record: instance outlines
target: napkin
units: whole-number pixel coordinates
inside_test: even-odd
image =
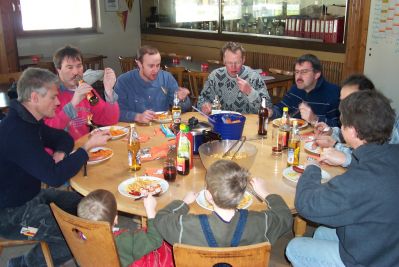
[[[163,173],[163,169],[161,168],[146,168],[145,170],[145,174],[149,176],[157,177],[163,179],[164,179]]]
[[[146,162],[162,158],[166,158],[170,146],[174,145],[176,143],[174,139],[172,139],[158,146],[150,147],[152,148],[143,149],[144,153],[142,153],[141,158],[142,162]]]

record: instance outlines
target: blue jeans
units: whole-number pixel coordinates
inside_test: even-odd
[[[34,198],[23,205],[18,207],[10,208],[0,209],[0,236],[7,239],[21,240],[25,240],[29,239],[46,241],[49,246],[54,263],[57,266],[71,259],[72,255],[66,243],[55,219],[52,214],[49,204],[53,202],[62,209],[69,213],[76,215],[77,206],[82,197],[75,192],[62,191],[51,188],[43,190]],[[39,243],[23,256],[24,265],[41,267],[47,266]],[[37,234],[33,237],[28,237],[20,233],[22,227],[29,227],[27,226],[38,228]]]
[[[333,229],[321,226],[316,229],[313,238],[307,237],[300,237],[292,239],[289,243],[286,249],[286,256],[294,267],[301,266],[299,267],[306,266],[313,267],[317,266],[330,267],[343,267],[345,266],[340,257],[339,250],[339,241],[335,229]]]

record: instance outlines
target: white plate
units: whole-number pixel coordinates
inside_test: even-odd
[[[309,153],[310,153],[320,156],[321,152],[322,152],[322,148],[318,147],[318,146],[314,149],[312,148],[313,142],[306,142],[304,145],[304,149]]]
[[[243,115],[241,113],[233,111],[223,110],[218,113],[228,114],[232,114]]]
[[[292,118],[290,118],[290,123],[292,127],[292,121],[296,120],[297,122],[298,120],[298,128],[301,129],[302,129],[308,126],[308,122],[302,119]],[[273,125],[278,127],[280,126],[280,122],[281,118],[277,118],[272,121]]]
[[[282,173],[284,178],[296,184],[301,175],[302,174],[295,171],[294,171],[292,166],[285,168]],[[327,182],[331,177],[331,175],[329,173],[322,169],[322,182]]]
[[[201,190],[203,191],[200,191],[198,197],[196,198],[196,202],[203,208],[208,210],[213,211],[213,206],[206,200],[205,195],[205,190]],[[252,203],[253,202],[253,198],[251,194],[250,193],[246,191],[244,196],[244,200],[245,199],[247,200],[243,202],[243,199],[240,203],[238,208],[241,209],[245,209],[249,207]]]
[[[168,114],[168,118],[166,119],[156,119],[152,120],[155,122],[162,123],[168,123],[172,122],[172,116],[169,114]],[[165,114],[163,113],[167,113],[169,112],[167,111],[158,111],[160,112],[155,112],[156,115]]]
[[[125,127],[116,125],[114,126],[110,126],[100,127],[92,131],[93,132],[98,131],[96,130],[106,131],[110,131],[111,129],[111,128],[115,130],[122,130],[124,133],[117,135],[112,136],[111,139],[114,140],[122,137],[128,134],[129,130],[128,127]]]
[[[126,180],[119,184],[118,189],[119,193],[123,195],[124,196],[134,199],[141,198],[142,196],[143,195],[136,196],[129,194],[128,189],[128,185],[133,183],[137,181],[138,179],[147,180],[153,181],[161,185],[162,190],[161,194],[166,192],[168,190],[169,186],[168,182],[163,179],[151,176],[139,176],[141,177],[130,178]]]
[[[91,164],[97,164],[109,159],[110,158],[113,156],[113,152],[112,149],[104,147],[95,147],[90,150],[90,152],[94,152],[100,150],[100,149],[104,150],[108,150],[112,152],[111,153],[109,156],[102,158],[98,160],[88,160],[87,164],[93,165]]]

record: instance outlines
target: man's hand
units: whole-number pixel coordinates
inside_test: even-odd
[[[324,122],[319,122],[315,124],[314,129],[314,133],[317,135],[332,135],[332,128],[329,126]]]
[[[105,92],[109,100],[113,101],[113,88],[116,82],[116,76],[114,71],[110,68],[105,68],[104,71],[104,75],[103,80]]]
[[[94,89],[88,84],[84,82],[83,82],[75,89],[74,94],[70,102],[75,107],[84,99],[86,98],[87,93]]]
[[[265,199],[268,194],[269,196],[269,193],[266,189],[265,182],[263,179],[259,178],[252,178],[250,182],[255,192],[263,199]]]
[[[346,159],[346,157],[344,153],[333,148],[327,148],[323,150],[323,152],[320,157],[319,162],[326,163],[333,166],[340,166],[345,163]]]
[[[316,145],[322,148],[326,148],[333,147],[336,142],[331,136],[325,135],[316,135],[315,138],[316,138],[314,144],[318,144]]]
[[[299,105],[298,109],[299,108],[301,116],[301,118],[307,121],[312,124],[316,122],[317,122],[318,118],[313,112],[310,106],[307,104],[303,102]]]
[[[245,80],[240,78],[240,77],[237,76],[237,84],[241,92],[242,92],[247,95],[249,95],[251,93],[252,89],[251,85]]]
[[[56,163],[60,162],[61,161],[65,158],[65,152],[59,151],[57,151],[53,153],[53,159],[55,162]]]
[[[155,112],[151,110],[147,110],[142,113],[140,113],[136,114],[135,121],[141,123],[148,123],[153,120],[155,116]]]
[[[202,105],[201,110],[202,112],[206,114],[211,114],[212,108],[211,104],[208,102],[206,102]]]
[[[188,205],[194,202],[198,196],[199,193],[193,192],[194,191],[189,191],[185,196],[183,200],[187,205]]]
[[[184,101],[184,100],[190,93],[190,92],[187,88],[181,87],[179,87],[177,91],[177,93],[179,100]]]
[[[153,196],[152,194],[148,194],[143,200],[145,209],[146,211],[147,217],[148,219],[152,219],[155,218],[156,212],[157,201]]]
[[[269,118],[273,116],[273,109],[272,109],[268,107],[266,107],[268,111],[268,116]]]
[[[109,133],[109,131],[96,131],[92,133],[91,134],[88,140],[82,147],[84,149],[88,152],[89,152],[91,148],[105,145],[107,142],[111,137],[111,136]]]

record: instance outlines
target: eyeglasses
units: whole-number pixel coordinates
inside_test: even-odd
[[[230,67],[242,65],[242,61],[237,61],[239,62],[225,62],[225,65]]]
[[[302,75],[306,74],[313,71],[313,69],[304,69],[302,70],[296,70],[294,71],[295,75],[301,74]]]

